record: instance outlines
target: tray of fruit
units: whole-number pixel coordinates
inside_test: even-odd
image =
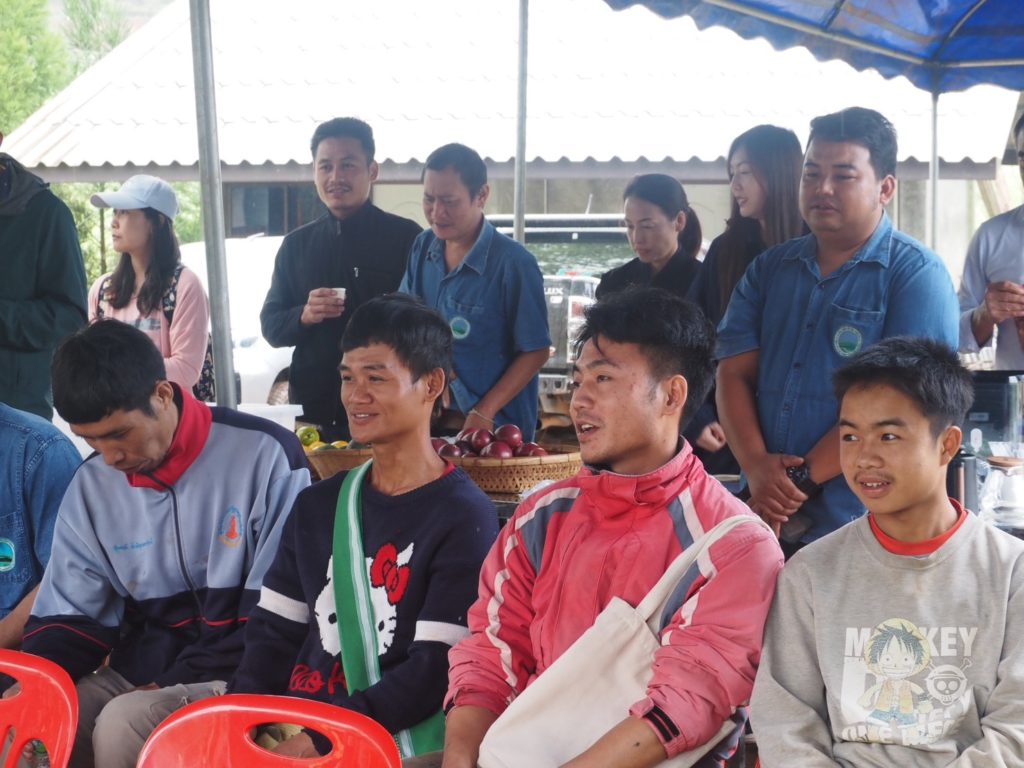
[[[351,469],[364,463],[371,458],[372,453],[369,446],[341,440],[330,443],[323,442],[316,427],[306,425],[298,428],[294,431],[302,444],[314,475],[314,479],[325,479],[339,472]]]
[[[552,445],[544,446],[531,442],[524,442],[520,427],[509,424],[501,426],[493,433],[486,429],[465,429],[453,439],[432,438],[433,445],[438,454],[464,470],[482,490],[489,494],[506,495],[518,495],[545,480],[560,480],[573,476],[583,465],[577,446],[568,445]]]
[[[432,444],[440,456],[461,467],[482,490],[489,494],[516,496],[545,480],[560,480],[574,475],[583,465],[576,445],[542,445],[523,441],[521,430],[513,425],[504,425],[493,433],[485,429],[465,430],[452,439],[432,438]],[[305,426],[297,429],[296,433],[303,445],[315,479],[324,479],[363,464],[373,456],[369,446],[341,441],[325,444],[314,427]]]

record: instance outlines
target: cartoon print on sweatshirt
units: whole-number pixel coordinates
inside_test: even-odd
[[[386,543],[380,547],[373,558],[366,558],[371,589],[371,601],[373,605],[377,635],[378,654],[383,656],[392,645],[397,624],[397,605],[405,594],[411,575],[410,561],[414,546],[412,542],[400,552],[394,544]]]
[[[911,622],[890,619],[877,626],[869,639],[864,658],[868,669],[875,674],[877,682],[862,695],[857,703],[872,710],[866,719],[884,725],[911,725],[916,723],[918,713],[931,711],[931,704],[924,688],[910,679],[927,666],[931,657],[927,641]]]
[[[314,610],[319,631],[321,646],[328,655],[335,656],[340,654],[340,635],[337,621],[336,604],[332,579],[333,575],[333,555],[328,559],[325,585],[315,601]]]
[[[397,605],[405,594],[411,574],[409,563],[413,552],[413,542],[400,552],[394,544],[387,543],[380,547],[374,557],[365,559],[377,634],[378,655],[383,656],[392,645],[397,623]],[[340,654],[340,639],[333,582],[333,554],[328,561],[324,587],[316,599],[314,609],[320,636],[321,645],[326,653],[333,656]]]
[[[844,722],[839,729],[844,740],[892,744],[911,745],[934,743],[948,733],[973,705],[970,686],[963,669],[969,666],[978,627],[919,627],[905,618],[890,618],[871,628],[847,628],[841,701]]]

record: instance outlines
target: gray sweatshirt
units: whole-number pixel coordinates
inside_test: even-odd
[[[800,551],[783,569],[767,627],[764,649],[753,692],[751,717],[763,768],[954,766],[985,768],[1024,766],[1024,543],[970,515],[940,548],[926,557],[896,555],[879,545],[865,516]]]

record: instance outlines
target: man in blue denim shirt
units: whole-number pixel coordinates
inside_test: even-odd
[[[542,277],[535,258],[524,247],[499,232],[484,218],[484,207],[489,194],[485,163],[475,151],[461,144],[447,144],[431,153],[424,168],[423,210],[431,229],[420,234],[412,245],[409,262],[399,290],[419,297],[429,306],[438,310],[448,322],[454,337],[454,378],[451,384],[452,404],[464,428],[493,428],[509,422],[520,426],[525,440],[533,440],[539,408],[539,371],[549,356],[550,342]]]
[[[831,389],[831,372],[860,350],[884,338],[901,335],[930,337],[956,348],[958,340],[958,307],[949,272],[935,254],[916,241],[894,229],[884,209],[895,193],[896,135],[889,121],[875,111],[856,107],[813,119],[800,188],[800,210],[812,234],[771,248],[757,258],[737,285],[719,329],[717,400],[726,434],[747,479],[751,507],[780,530],[786,555],[863,514],[863,508],[839,472],[838,406]]]
[[[60,502],[69,483],[81,461],[81,456],[68,439],[47,420],[0,403],[0,648],[17,648],[46,564],[49,560],[53,530]]]

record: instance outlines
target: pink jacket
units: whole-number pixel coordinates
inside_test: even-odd
[[[168,379],[189,391],[198,382],[208,346],[210,311],[206,293],[197,275],[186,267],[180,274],[172,323],[168,325],[162,309],[158,308],[145,317],[141,316],[135,298],[121,309],[116,309],[104,300],[103,317],[124,322],[142,330],[153,340],[163,356]],[[92,284],[88,299],[89,322],[96,322],[100,286],[108,275],[103,275]]]
[[[753,513],[705,472],[687,444],[668,464],[644,476],[627,476],[584,468],[577,476],[545,488],[522,503],[483,562],[478,599],[468,614],[471,635],[451,649],[447,705],[478,705],[498,714],[582,634],[614,595],[636,606],[682,549],[726,517]],[[664,630],[646,697],[633,705],[628,713],[639,718],[658,708],[647,720],[662,741],[670,757],[706,742],[750,695],[761,650],[763,628],[784,557],[773,536],[761,527],[741,526],[723,537],[698,564],[700,573],[684,576],[685,592]]]

